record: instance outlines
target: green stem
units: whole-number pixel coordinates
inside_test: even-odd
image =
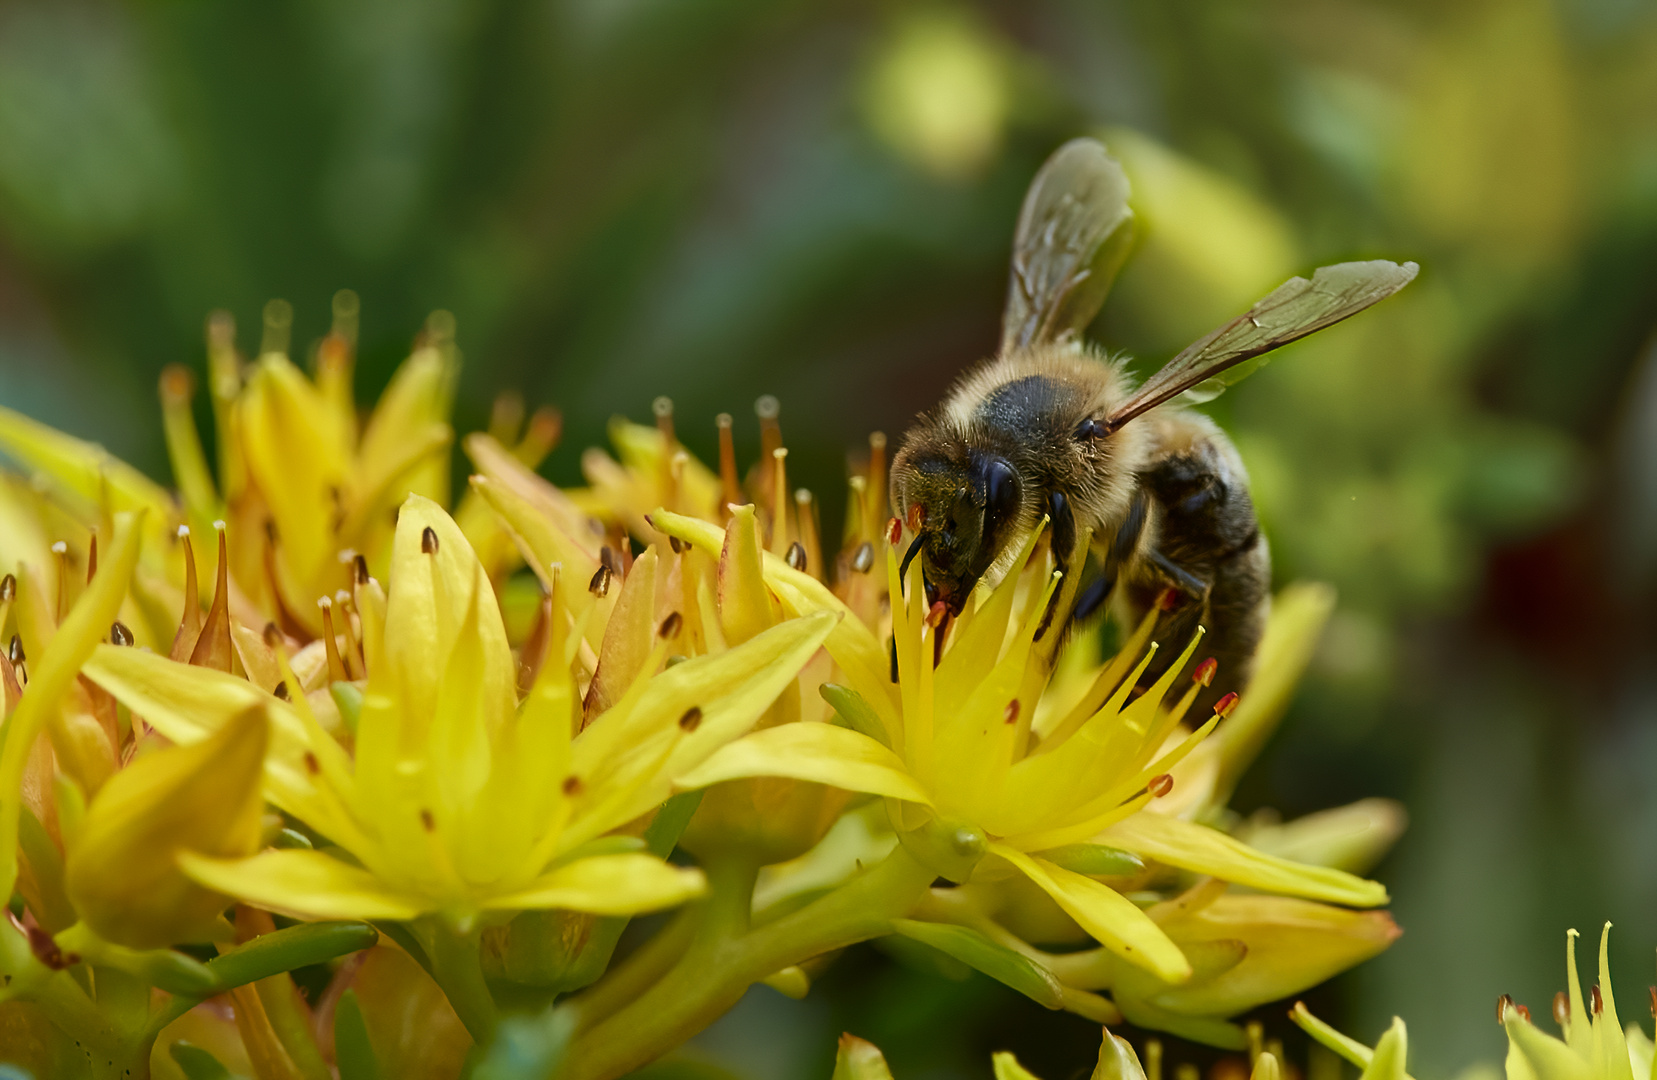
[[[749,929],[752,880],[737,866],[708,866],[711,892],[697,936],[680,961],[646,992],[578,1036],[561,1073],[561,1080],[613,1080],[663,1055],[712,1023],[739,1000],[750,985],[786,967],[885,933],[892,918],[904,916],[923,895],[935,876],[899,846],[878,866],[802,909],[758,928]]]
[[[670,923],[629,955],[609,973],[572,1002],[587,1025],[592,1026],[605,1019],[660,980],[688,949],[700,923],[701,905],[685,905],[674,917]]]
[[[425,948],[430,964],[430,973],[444,993],[476,1045],[482,1047],[489,1045],[499,1021],[498,1011],[483,974],[477,934],[462,935],[437,919],[429,919],[413,927]]]

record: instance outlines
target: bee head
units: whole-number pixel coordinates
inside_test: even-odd
[[[904,555],[902,569],[906,573],[910,562],[919,555],[929,602],[943,601],[952,614],[958,614],[980,578],[993,564],[1016,529],[1022,498],[1022,482],[1014,467],[1002,456],[958,446],[933,448],[911,455],[906,452],[894,465],[894,496],[899,513],[916,537]]]

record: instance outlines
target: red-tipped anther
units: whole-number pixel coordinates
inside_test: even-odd
[[[1507,1012],[1514,1007],[1514,1002],[1510,995],[1505,993],[1498,996],[1497,1015],[1498,1024],[1504,1024]]]
[[[922,504],[917,503],[910,506],[907,513],[907,522],[911,531],[919,532],[924,524],[927,516],[926,507]]]
[[[1657,1019],[1657,985],[1648,987],[1650,998],[1650,1006],[1653,1017]],[[1568,1020],[1568,1002],[1566,1008],[1566,1016]],[[1564,997],[1563,992],[1555,996],[1558,997]]]
[[[1528,1023],[1531,1021],[1531,1016],[1527,1006],[1520,1004],[1516,1004],[1515,1008],[1517,1012],[1524,1021]]]
[[[1592,1012],[1595,1017],[1599,1017],[1604,1012],[1604,1004],[1601,989],[1597,983],[1591,986],[1591,1006]]]
[[[1210,657],[1201,662],[1193,674],[1192,678],[1194,682],[1206,687],[1211,685],[1217,671],[1218,663],[1216,658]]]
[[[900,541],[902,534],[902,523],[899,518],[894,516],[889,519],[887,530],[887,537],[889,545],[896,547]]]
[[[1164,611],[1170,610],[1176,605],[1178,598],[1178,594],[1176,590],[1172,588],[1167,588],[1160,593],[1157,600],[1157,608]]]
[[[1147,784],[1147,791],[1155,798],[1166,797],[1174,788],[1174,778],[1170,775],[1165,773],[1152,777]]]
[[[928,612],[925,620],[928,626],[935,628],[941,624],[948,613],[948,606],[944,601],[940,600],[933,603]]]
[[[1214,704],[1214,712],[1222,719],[1229,716],[1235,709],[1239,701],[1238,693],[1232,692],[1227,694]]]
[[[1568,1025],[1570,1018],[1570,1005],[1568,995],[1563,991],[1557,991],[1553,999],[1553,1016],[1556,1023],[1563,1028]],[[1652,987],[1653,995],[1654,1015],[1657,1015],[1657,987]]]
[[[1017,722],[1020,715],[1021,708],[1019,700],[1015,698],[1009,701],[1004,711],[1004,718],[1006,723],[1013,724]]]

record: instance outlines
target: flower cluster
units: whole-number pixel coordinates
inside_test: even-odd
[[[196,435],[185,371],[164,373],[161,394],[176,495],[88,444],[0,410],[0,446],[22,471],[0,475],[0,632],[11,645],[1,660],[0,868],[13,917],[0,926],[0,1030],[25,1033],[22,1067],[110,1075],[208,1075],[208,1063],[259,1076],[458,1075],[466,1059],[498,1076],[616,1077],[666,1054],[715,1020],[757,982],[799,996],[839,950],[870,938],[983,972],[1048,1007],[1241,1049],[1240,1013],[1306,988],[1382,950],[1396,937],[1382,886],[1361,877],[1403,827],[1396,806],[1372,800],[1286,824],[1229,813],[1229,792],[1279,720],[1334,601],[1327,588],[1296,585],[1278,595],[1248,692],[1189,716],[1216,669],[1196,637],[1157,643],[1154,613],[1105,649],[1111,627],[1070,623],[1082,552],[1055,552],[1045,526],[1022,536],[1009,572],[981,587],[957,618],[926,603],[918,566],[899,572],[903,526],[886,515],[884,438],[851,479],[845,532],[826,543],[811,493],[791,490],[776,402],[761,399],[759,465],[739,473],[732,420],[721,416],[718,468],[703,466],[677,440],[671,403],[658,399],[654,425],[612,424],[615,457],[589,450],[584,490],[557,489],[534,471],[556,440],[557,417],[503,398],[491,428],[461,440],[475,475],[450,511],[448,411],[458,362],[450,319],[434,315],[376,407],[359,419],[351,391],[356,300],[342,293],[309,375],[287,357],[287,307],[272,304],[258,357],[238,356],[227,318],[208,322],[208,376],[217,436],[216,471]],[[676,913],[618,962],[615,946],[630,917],[669,908]],[[1127,1045],[1107,1034],[1098,1076],[1143,1077]],[[846,1043],[838,1076],[885,1076],[872,1047]],[[1144,676],[1158,649],[1179,654],[1155,680]],[[1008,1057],[997,1076],[1029,1076]]]

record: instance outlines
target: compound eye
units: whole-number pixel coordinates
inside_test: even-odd
[[[1004,524],[1017,516],[1020,502],[1019,478],[1008,462],[998,459],[994,459],[987,463],[985,470],[985,510],[986,532],[990,531],[997,525]]]

